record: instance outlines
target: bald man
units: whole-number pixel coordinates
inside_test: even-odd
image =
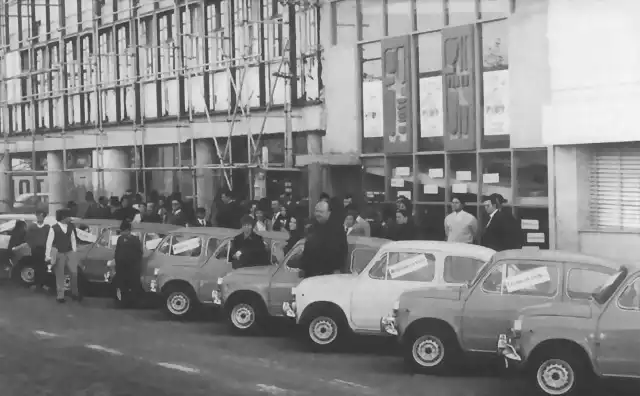
[[[332,274],[340,271],[345,268],[348,250],[348,244],[346,234],[342,224],[343,219],[331,219],[334,214],[329,203],[325,201],[320,201],[315,207],[315,223],[311,228],[305,242],[305,246],[301,266],[304,277],[309,277]]]

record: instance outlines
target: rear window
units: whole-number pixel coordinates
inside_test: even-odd
[[[567,295],[572,299],[589,299],[593,293],[598,292],[608,279],[613,271],[609,272],[599,271],[587,269],[571,269],[568,274],[567,289]]]
[[[484,263],[483,261],[473,258],[456,256],[449,256],[445,258],[444,265],[444,272],[443,276],[446,283],[465,283],[472,280]]]

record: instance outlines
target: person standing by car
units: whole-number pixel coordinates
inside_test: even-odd
[[[140,266],[143,255],[143,251],[142,244],[139,238],[131,233],[131,222],[123,221],[120,227],[120,235],[116,244],[114,256],[116,274],[115,285],[120,291],[128,296],[134,296],[141,288],[139,279],[140,275]],[[121,296],[123,301],[126,298]]]
[[[29,264],[31,259],[31,252],[27,243],[27,225],[25,221],[21,220],[17,220],[10,236],[8,247],[9,256],[11,260],[14,270],[21,271],[24,266]]]
[[[444,223],[446,240],[448,242],[472,243],[476,240],[478,233],[478,221],[474,216],[463,209],[465,204],[462,197],[458,196],[454,196],[451,201],[452,213],[446,216]]]
[[[502,203],[500,199],[497,195],[491,195],[485,199],[484,206],[489,218],[485,226],[481,241],[482,246],[488,247],[497,251],[501,251],[516,248],[518,236],[513,233],[512,221],[499,208]]]
[[[71,222],[70,210],[66,209],[61,209],[56,212],[56,217],[57,223],[50,228],[46,243],[45,260],[54,264],[55,268],[54,270],[56,279],[57,299],[59,303],[65,303],[65,269],[69,269],[71,280],[71,286],[72,298],[78,301],[82,301],[82,295],[79,293],[77,272],[78,262],[76,254],[77,250],[77,237],[75,228]],[[52,256],[52,249],[56,248],[56,254],[54,259]]]
[[[283,250],[285,255],[293,248],[298,241],[304,238],[305,227],[303,221],[301,217],[291,217],[289,220],[288,227],[289,237]]]
[[[198,207],[196,211],[196,221],[194,222],[194,226],[199,227],[211,227],[211,222],[207,220],[206,219],[206,212],[205,208],[201,207]]]
[[[315,222],[310,229],[304,245],[304,249],[301,264],[302,276],[306,278],[323,275],[327,275],[332,274],[343,269],[346,262],[348,250],[347,238],[343,226],[343,219],[338,219],[330,220],[333,215],[329,201],[320,200],[316,205],[314,213],[315,218]]]
[[[231,244],[230,255],[233,261],[232,265],[234,269],[246,267],[268,265],[270,260],[268,254],[263,238],[254,232],[254,219],[249,215],[245,215],[241,218],[242,232],[233,239]]]
[[[418,236],[418,231],[413,222],[408,212],[404,209],[396,210],[396,220],[395,224],[391,230],[390,234],[388,238],[395,241],[410,240],[416,240]]]
[[[37,288],[44,289],[46,282],[46,270],[45,255],[47,239],[50,230],[50,226],[44,223],[46,212],[42,210],[38,210],[36,213],[36,222],[30,225],[27,230],[27,242],[31,248],[32,256],[32,263],[35,273],[35,283]]]

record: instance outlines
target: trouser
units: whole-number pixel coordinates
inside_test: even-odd
[[[32,249],[32,265],[34,269],[35,273],[35,281],[36,285],[40,286],[44,286],[46,284],[47,270],[47,266],[45,260],[45,248],[36,247]]]
[[[56,256],[55,267],[54,269],[56,281],[57,297],[61,299],[65,297],[65,269],[68,269],[71,280],[71,291],[73,295],[78,296],[78,280],[77,271],[78,263],[76,253],[72,251],[64,253],[58,252]]]

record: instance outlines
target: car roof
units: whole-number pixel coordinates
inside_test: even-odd
[[[116,220],[108,219],[72,219],[72,222],[77,224],[86,225],[93,226],[91,225],[100,226],[107,226],[105,227],[114,226],[119,226],[121,222]]]
[[[383,238],[372,237],[358,236],[347,236],[348,243],[359,246],[370,247],[377,248],[378,249],[382,246],[390,242],[390,240]]]
[[[0,214],[0,221],[22,220],[27,221],[36,221],[36,215],[34,214],[30,214],[26,213],[28,214]],[[71,221],[76,221],[81,220],[81,219],[73,217]],[[55,220],[55,216],[46,216],[47,219],[54,218]]]
[[[231,229],[227,228],[215,227],[180,227],[171,231],[171,233],[184,233],[195,234],[207,237],[225,238],[237,235],[240,233],[240,230]]]
[[[545,250],[526,247],[522,249],[507,250],[496,253],[495,258],[497,260],[509,259],[530,260],[565,262],[586,264],[602,266],[614,269],[618,269],[623,266],[623,263],[610,259],[574,252],[559,250]],[[625,266],[629,267],[626,263]],[[631,267],[636,267],[632,265]]]
[[[390,242],[383,247],[386,249],[409,249],[432,250],[452,253],[469,255],[485,257],[488,261],[496,252],[492,249],[478,245],[472,244],[452,242],[419,240],[413,240],[411,241],[398,241]]]

